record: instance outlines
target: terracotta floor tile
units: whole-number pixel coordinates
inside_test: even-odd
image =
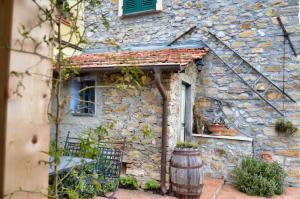
[[[121,199],[176,199],[175,197],[167,196],[163,196],[155,194],[152,194],[147,192],[132,190],[119,189],[115,196],[116,198]],[[102,197],[97,197],[97,199],[105,199]]]
[[[212,199],[222,187],[223,183],[224,185],[224,180],[222,179],[217,179],[205,178],[204,181],[204,185],[201,197],[199,198],[202,199]]]
[[[266,197],[249,196],[243,193],[239,192],[236,188],[231,185],[224,185],[217,199],[266,199]],[[282,195],[278,196],[274,196],[270,199],[300,199],[300,188],[290,187],[286,187],[284,192]]]
[[[218,199],[267,199],[264,197],[249,196],[245,194],[238,191],[235,187],[231,185],[227,185],[221,186],[223,184],[223,180],[219,179],[212,179],[206,178],[204,181],[204,186],[202,194],[200,198],[201,199],[212,199],[218,188],[218,186],[222,188],[217,198]],[[121,189],[120,188],[115,196],[119,199],[176,199],[175,197],[167,196],[163,196],[141,191],[136,191]],[[300,188],[290,187],[286,187],[283,195],[277,196],[272,197],[271,199],[300,199]],[[104,199],[100,197],[99,197],[96,199]]]

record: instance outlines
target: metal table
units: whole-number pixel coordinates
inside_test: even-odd
[[[58,173],[62,173],[70,170],[75,167],[79,167],[86,164],[95,164],[96,162],[96,160],[85,158],[80,157],[66,156],[61,156],[60,159],[60,165],[59,163],[57,170],[58,168]],[[53,161],[53,157],[50,157],[50,161],[51,163],[49,169],[49,176],[51,176],[55,174]]]

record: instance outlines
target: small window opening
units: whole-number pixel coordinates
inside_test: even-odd
[[[82,81],[73,80],[72,87],[72,99],[71,104],[73,111],[74,114],[85,114],[90,115],[95,113],[95,80],[80,80]]]

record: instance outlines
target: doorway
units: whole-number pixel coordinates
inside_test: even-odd
[[[181,142],[190,140],[191,130],[192,125],[192,121],[191,120],[192,116],[191,94],[191,88],[190,84],[186,83],[187,82],[182,82],[181,87],[181,105],[180,130],[179,141]]]

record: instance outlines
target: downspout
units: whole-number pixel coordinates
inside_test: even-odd
[[[167,192],[166,185],[166,165],[167,145],[167,125],[168,109],[167,111],[168,105],[168,100],[166,91],[162,84],[161,79],[161,72],[160,70],[155,68],[154,70],[155,76],[155,83],[158,89],[163,100],[163,109],[162,128],[162,135],[161,154],[161,171],[160,180],[161,178],[160,188],[163,194],[164,194]]]

